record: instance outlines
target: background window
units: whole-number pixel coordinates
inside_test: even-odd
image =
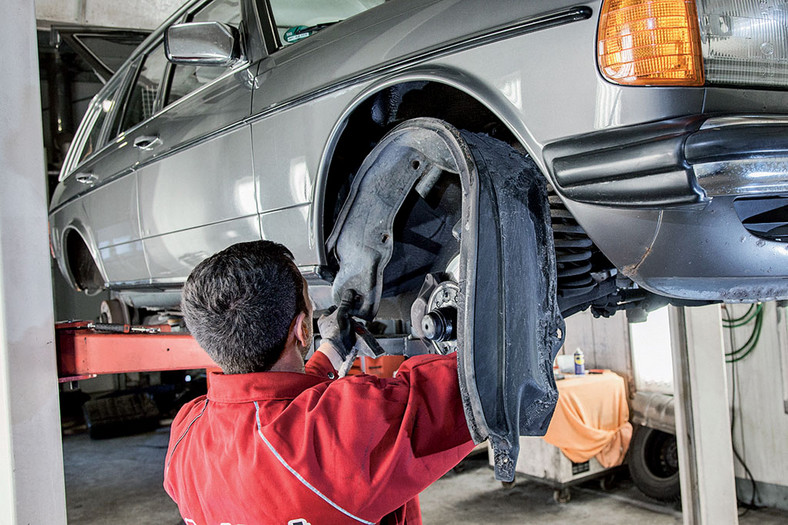
[[[227,68],[212,66],[175,65],[169,92],[165,106],[181,98],[191,92],[214,80],[226,72]],[[221,22],[239,29],[242,16],[241,13],[240,0],[218,0],[208,4],[190,18],[189,22]]]
[[[210,3],[197,12],[191,17],[190,21],[195,22],[205,22],[216,21],[228,24],[237,28],[240,24],[241,18],[241,13],[240,0],[217,0]]]
[[[165,69],[168,63],[165,56],[163,42],[151,51],[144,59],[137,79],[131,91],[122,123],[121,130],[126,130],[151,117],[156,110],[156,101],[164,74]]]
[[[629,324],[632,358],[635,377],[636,391],[651,392],[659,392],[664,394],[673,395],[674,391],[672,356],[668,307],[663,307],[649,313],[646,322]]]

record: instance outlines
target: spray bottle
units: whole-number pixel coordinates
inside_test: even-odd
[[[581,349],[577,348],[574,354],[574,373],[577,375],[584,375],[585,373],[584,359],[584,355]]]

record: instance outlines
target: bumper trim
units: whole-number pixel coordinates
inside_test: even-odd
[[[583,203],[632,208],[659,208],[708,202],[712,196],[754,195],[788,192],[788,118],[776,116],[737,116],[709,118],[702,116],[693,116],[598,132],[549,144],[544,148],[544,159],[556,182],[556,190],[566,198]]]
[[[613,206],[642,208],[694,204],[706,201],[706,195],[698,185],[691,167],[685,160],[684,145],[687,136],[698,130],[703,122],[702,117],[686,117],[598,132],[551,143],[544,148],[544,159],[556,182],[556,190],[566,198],[580,202]]]
[[[761,196],[788,193],[788,151],[785,156],[765,158],[741,159],[703,163],[694,166],[695,174],[700,185],[710,197],[725,196]]]
[[[720,127],[702,129],[692,134],[687,138],[684,148],[684,155],[687,161],[692,165],[704,163],[768,157],[788,157],[788,120],[780,124],[763,124],[759,119],[747,124],[741,119],[739,125],[727,125]]]

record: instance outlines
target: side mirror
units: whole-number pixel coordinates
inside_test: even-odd
[[[190,23],[174,24],[166,30],[164,42],[166,56],[169,61],[176,64],[185,64],[205,66],[217,66],[226,67],[231,65],[241,58],[240,33],[236,28],[220,22],[196,22]]]

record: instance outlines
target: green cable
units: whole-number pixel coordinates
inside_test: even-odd
[[[723,323],[728,324],[730,324],[738,322],[743,320],[750,315],[753,309],[756,305],[757,304],[751,304],[748,309],[741,317],[735,318],[728,318],[723,320]],[[723,308],[727,310],[724,306],[723,304]]]
[[[739,348],[725,354],[727,363],[735,363],[740,361],[747,357],[754,349],[757,345],[759,341],[762,329],[764,316],[762,304],[759,304],[755,316],[755,323],[753,331],[747,341]],[[734,326],[728,326],[727,329],[732,329]]]
[[[726,355],[734,355],[739,354],[745,351],[751,347],[753,343],[759,339],[760,332],[759,327],[762,323],[762,309],[756,309],[755,321],[755,325],[753,328],[753,330],[748,339],[742,346],[736,349],[731,350],[730,352],[726,352]],[[725,327],[732,330],[733,326]]]
[[[753,331],[748,339],[741,347],[730,352],[726,353],[726,355],[733,356],[742,352],[746,349],[750,348],[754,344],[756,344],[760,336],[763,316],[760,315],[755,318],[755,325]]]
[[[763,305],[759,303],[755,308],[755,310],[745,318],[737,322],[733,322],[725,326],[729,328],[734,328],[743,326],[747,324],[753,320],[763,309]]]
[[[732,328],[739,327],[743,326],[747,324],[760,313],[763,307],[763,306],[760,302],[756,305],[751,305],[747,312],[741,317],[736,319],[726,320],[722,321],[727,328]]]

